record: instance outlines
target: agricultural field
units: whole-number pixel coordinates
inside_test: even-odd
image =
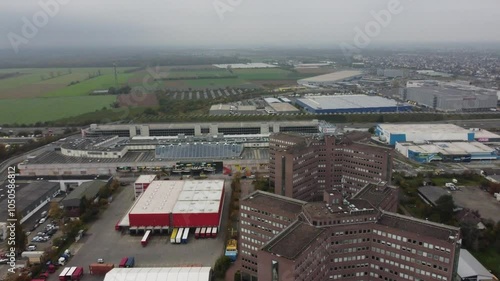
[[[94,96],[90,94],[96,90],[106,90],[111,87],[120,88],[126,86],[137,89],[145,94],[168,89],[183,91],[200,91],[200,97],[196,94],[190,98],[186,95],[185,99],[204,99],[207,92],[207,98],[213,98],[209,93],[209,89],[220,89],[228,87],[235,89],[247,89],[270,88],[282,86],[295,85],[296,80],[313,75],[278,68],[266,69],[236,69],[230,70],[217,68],[211,65],[199,65],[197,66],[161,66],[129,72],[127,71],[137,68],[117,68],[117,81],[115,82],[114,71],[113,67],[71,68],[39,68],[17,69],[0,69],[0,111],[0,124],[27,124],[42,121],[54,121],[92,112],[117,102],[120,106],[153,107],[158,105],[156,98],[152,96],[144,99],[139,102],[123,96],[119,98],[115,95]]]
[[[18,99],[4,99],[0,100],[0,124],[33,124],[37,122],[41,122],[57,120],[99,110],[105,107],[110,108],[110,105],[116,101],[116,96],[81,96],[77,97],[40,98]]]

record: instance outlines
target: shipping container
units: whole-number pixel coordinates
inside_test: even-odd
[[[59,275],[59,279],[60,281],[64,281],[68,280],[66,278],[67,272],[72,268],[67,267],[65,268],[64,268],[62,272]]]
[[[196,228],[195,233],[195,237],[197,240],[200,236],[201,228],[197,227],[199,228]]]
[[[205,238],[206,236],[206,229],[204,226],[201,230],[200,236],[201,238]]]
[[[141,241],[141,245],[144,247],[147,246],[149,240],[151,235],[151,230],[147,230],[143,237]]]
[[[189,231],[190,229],[189,228],[185,228],[184,231],[181,242],[184,244],[186,244],[188,239]]]
[[[212,230],[211,236],[212,238],[216,238],[217,234],[217,227],[213,227]]]
[[[184,231],[184,228],[180,228],[177,234],[175,241],[175,243],[179,244],[180,243],[181,243],[182,236]]]
[[[83,275],[84,271],[83,273],[83,267],[77,267],[75,271],[73,273],[71,277],[71,280],[75,281],[79,281]]]
[[[135,263],[135,258],[133,257],[128,257],[128,259],[126,265],[127,268],[131,268],[134,267]]]
[[[174,228],[172,232],[170,241],[173,245],[174,244],[176,243],[176,239],[178,232],[178,228]]]
[[[112,269],[114,268],[114,264],[104,264],[94,263],[89,265],[89,273],[93,275],[104,275]]]
[[[123,257],[125,258],[122,258],[119,264],[120,269],[121,268],[125,268],[128,258],[127,257]]]

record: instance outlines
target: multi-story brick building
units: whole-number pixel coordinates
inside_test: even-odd
[[[368,183],[384,181],[389,182],[392,174],[392,150],[368,144],[360,141],[366,139],[370,135],[358,134],[351,134],[344,136],[325,135],[303,136],[286,133],[280,133],[270,136],[270,179],[273,184],[276,194],[307,201],[315,201],[320,200],[324,190],[331,188],[339,188],[348,193],[355,193]]]
[[[347,200],[339,190],[332,190],[323,194],[323,202],[313,202],[309,203],[267,193],[255,192],[242,200],[240,222],[242,261],[249,259],[252,263],[242,262],[242,273],[245,280],[286,281],[305,280],[309,281],[340,280],[386,280],[390,281],[409,280],[417,281],[437,280],[452,281],[457,267],[460,244],[459,229],[457,228],[404,216],[394,213],[397,208],[397,189],[385,184],[369,184]],[[287,209],[285,223],[278,224],[275,217],[284,215],[275,212],[283,207]],[[252,248],[247,248],[249,238],[259,242],[254,244]]]

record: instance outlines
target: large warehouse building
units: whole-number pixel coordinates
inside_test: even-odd
[[[482,88],[463,83],[455,82],[446,82],[430,80],[423,80],[421,81],[408,81],[406,87],[401,92],[401,98],[406,101],[412,101],[417,103],[437,110],[448,111],[485,111],[497,107],[498,99],[497,90]]]
[[[390,145],[396,145],[397,142],[414,142],[453,141],[475,141],[483,142],[498,141],[500,140],[500,136],[482,129],[473,129],[469,130],[453,124],[426,124],[420,123],[418,124],[378,124],[376,128],[375,133],[379,138],[383,142]]]
[[[168,181],[153,181],[144,192],[136,201],[128,213],[119,224],[122,227],[129,227],[131,233],[147,229],[156,230],[160,232],[175,227],[219,227],[222,213],[224,197],[224,180],[218,180],[176,181],[170,180]]]
[[[162,137],[171,136],[176,137],[180,135],[185,136],[207,136],[230,135],[243,135],[260,134],[264,135],[279,132],[294,132],[317,133],[319,120],[313,120],[311,121],[261,122],[228,122],[206,123],[174,123],[152,124],[126,124],[104,125],[93,124],[88,128],[82,130],[82,136],[89,137],[113,136],[126,137]]]
[[[297,81],[298,84],[308,87],[312,87],[331,86],[338,84],[336,83],[348,82],[357,79],[361,78],[363,74],[361,71],[349,70],[347,71],[339,71],[327,74],[317,76],[303,79]]]
[[[396,101],[377,96],[357,95],[334,95],[332,96],[310,96],[297,99],[296,103],[304,108],[307,112],[318,114],[338,113],[373,112],[393,112],[410,111],[412,106],[406,105],[399,105]]]
[[[422,143],[418,144],[411,142],[412,143],[404,142],[397,142],[395,149],[401,154],[412,160],[423,163],[428,163],[432,161],[455,162],[467,162],[475,160],[495,160],[500,159],[500,157],[495,149],[478,142],[444,142]]]

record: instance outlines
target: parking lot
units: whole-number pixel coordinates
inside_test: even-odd
[[[102,258],[105,263],[114,263],[116,268],[122,257],[135,256],[135,267],[193,266],[213,266],[217,258],[223,254],[225,238],[220,234],[217,238],[196,240],[193,233],[190,234],[187,244],[170,244],[170,236],[164,235],[154,235],[145,248],[140,245],[141,236],[131,236],[114,230],[115,224],[126,213],[133,203],[133,191],[132,186],[128,185],[116,196],[108,208],[90,228],[81,240],[70,247],[70,251],[74,255],[66,266],[82,266],[86,275],[84,280],[103,280],[103,276],[92,276],[88,274],[89,264],[97,262],[97,259]],[[226,181],[225,185],[226,189],[224,211],[228,209],[230,194],[230,181]],[[223,224],[219,230],[222,234],[228,214],[224,213],[222,220]],[[58,280],[57,276],[62,271],[62,267],[56,273],[51,275],[48,280]]]
[[[474,210],[478,210],[482,218],[487,219],[491,219],[495,221],[495,222],[500,221],[498,214],[500,213],[500,203],[492,196],[487,192],[482,190],[478,187],[462,187],[460,191],[452,192],[453,197],[456,205]]]

